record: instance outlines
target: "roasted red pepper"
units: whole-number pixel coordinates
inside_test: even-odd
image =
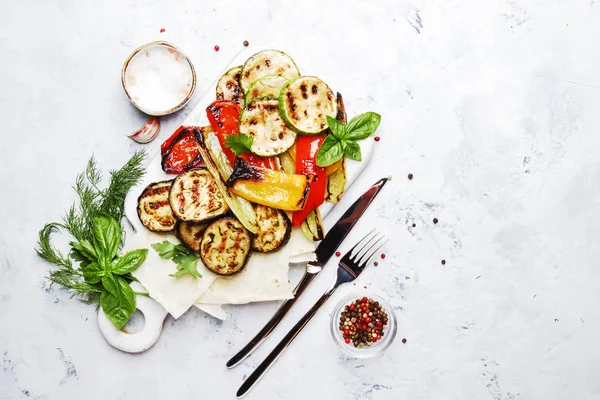
[[[205,165],[198,150],[196,142],[191,127],[180,126],[161,146],[162,168],[164,172],[171,174],[180,174],[190,169]]]
[[[238,126],[239,116],[241,112],[239,105],[232,101],[218,100],[210,104],[207,108],[207,116],[211,125],[212,130],[216,133],[222,148],[231,164],[234,165],[236,156],[229,148],[225,146],[225,141],[226,135],[234,135],[239,133]],[[272,169],[279,170],[279,165],[274,158],[270,157],[262,158],[250,153],[245,153],[239,156],[249,163],[258,166]]]
[[[294,211],[292,217],[292,225],[297,226],[301,225],[311,211],[317,208],[324,202],[327,182],[326,168],[317,166],[316,157],[318,151],[325,138],[322,134],[317,136],[299,136],[296,143],[296,174],[303,174],[311,176],[311,180],[309,192],[307,200],[303,209],[299,211]]]

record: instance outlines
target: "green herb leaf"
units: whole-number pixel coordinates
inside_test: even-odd
[[[341,122],[336,119],[329,116],[326,116],[326,118],[329,128],[331,132],[337,139],[341,140],[345,139],[348,135],[348,132],[345,125]]]
[[[174,244],[166,240],[160,243],[155,243],[150,246],[157,251],[160,257],[164,259],[170,259],[179,254],[188,254],[189,252],[185,246],[181,244]]]
[[[116,276],[109,272],[105,271],[104,270],[104,274],[102,278],[102,285],[105,291],[107,291],[116,296],[118,293],[118,287],[117,276]]]
[[[381,117],[379,114],[372,112],[367,112],[356,116],[352,118],[346,126],[348,133],[348,138],[354,140],[361,140],[365,139],[374,133],[378,127],[380,123]]]
[[[97,261],[98,257],[96,251],[91,243],[83,238],[79,243],[75,242],[69,242],[72,249],[71,256],[74,260],[79,261],[86,261],[92,262]]]
[[[133,250],[119,257],[113,264],[111,270],[112,273],[118,275],[123,275],[128,273],[134,270],[140,266],[144,262],[146,258],[148,253],[148,249],[136,249],[138,250]]]
[[[201,278],[202,276],[197,269],[197,263],[199,259],[199,256],[195,254],[181,254],[173,257],[173,261],[177,264],[177,270],[178,270],[175,274],[171,274],[168,276],[178,277],[188,273],[194,278]]]
[[[100,214],[94,217],[94,226],[93,230],[94,238],[94,246],[98,254],[103,256],[110,262],[116,255],[122,239],[122,231],[118,221],[112,217]]]
[[[103,278],[103,282],[111,282],[107,285],[113,290],[109,290],[105,284],[105,289],[101,294],[100,299],[100,303],[104,312],[117,329],[121,329],[126,323],[136,310],[136,301],[135,294],[125,279],[119,276],[112,276]]]
[[[92,284],[96,284],[100,282],[105,274],[105,269],[96,262],[92,262],[83,268],[83,275],[87,283]]]
[[[319,149],[317,153],[316,160],[317,165],[323,167],[329,166],[339,160],[344,154],[344,147],[341,141],[337,139],[334,135],[328,135]]]
[[[225,146],[231,149],[232,152],[238,156],[244,153],[251,152],[251,148],[253,143],[253,137],[248,135],[243,134],[239,134],[231,135],[225,135]]]
[[[348,141],[344,152],[346,156],[353,160],[360,161],[362,160],[361,149],[359,145],[354,141]]]

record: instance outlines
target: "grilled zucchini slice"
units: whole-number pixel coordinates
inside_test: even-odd
[[[303,233],[309,240],[314,241],[319,241],[325,238],[324,228],[322,220],[319,209],[317,208],[308,214],[306,219],[301,226]]]
[[[246,135],[253,137],[253,143],[250,151],[256,155],[269,157],[283,153],[293,145],[296,139],[296,133],[287,127],[280,115],[278,109],[278,101],[274,99],[259,99],[247,105],[240,115],[239,124],[239,132]]]
[[[326,201],[334,203],[338,203],[341,199],[345,191],[347,179],[346,174],[346,158],[344,155],[338,162],[327,167],[327,182]],[[345,124],[348,122],[342,95],[337,92],[337,105],[338,109],[336,119]]]
[[[245,265],[249,255],[252,244],[252,239],[250,234],[238,220],[232,217],[224,217],[213,222],[205,229],[200,246],[200,256],[203,263],[207,268],[216,274],[221,275],[232,275],[242,270]]]
[[[205,168],[200,168],[185,172],[176,177],[172,185],[169,195],[169,200],[173,213],[178,220],[190,222],[202,222],[225,214],[229,208],[211,173]]]
[[[138,216],[143,225],[153,232],[169,232],[173,230],[177,221],[171,209],[169,202],[169,193],[173,180],[150,183],[142,192],[138,198],[138,205],[137,210]]]
[[[229,100],[233,101],[242,107],[244,106],[244,94],[240,86],[239,81],[241,74],[242,66],[237,66],[228,70],[219,80],[216,87],[216,100]]]
[[[208,224],[209,223],[198,223],[179,221],[176,225],[175,229],[176,237],[185,245],[191,250],[196,253],[199,253],[200,247],[201,242],[203,233]]]
[[[258,80],[252,84],[247,92],[246,91],[245,103],[248,104],[254,100],[260,98],[272,98],[276,99],[278,98],[282,88],[288,81],[285,77],[276,75],[269,75]]]
[[[240,85],[244,92],[248,92],[250,86],[260,78],[270,75],[276,75],[281,76],[289,80],[299,77],[300,73],[295,63],[286,53],[276,50],[264,50],[250,57],[245,63],[241,72]]]
[[[265,253],[273,251],[286,244],[290,237],[291,233],[291,222],[286,213],[280,210],[271,207],[260,205],[255,205],[255,210],[259,229],[254,237],[252,249],[259,252]]]
[[[328,129],[326,115],[335,118],[337,113],[337,105],[335,96],[333,92],[326,83],[314,76],[303,76],[289,82],[282,89],[279,98],[279,111],[286,124],[295,131],[301,134],[313,135],[318,134]]]

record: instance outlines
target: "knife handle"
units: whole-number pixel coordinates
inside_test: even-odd
[[[282,303],[274,315],[260,331],[256,334],[254,338],[227,362],[226,365],[229,368],[233,368],[247,357],[260,345],[283,319],[298,299],[316,276],[316,274],[306,272],[296,287],[294,293],[294,298],[286,300]]]
[[[321,296],[321,297],[301,319],[296,324],[276,346],[273,350],[242,384],[235,395],[239,398],[243,396],[250,390],[275,362],[317,312],[322,305],[326,302],[338,286],[335,286],[330,289]]]

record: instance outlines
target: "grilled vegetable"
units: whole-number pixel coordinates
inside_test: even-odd
[[[138,198],[138,205],[137,210],[138,216],[143,225],[152,231],[157,232],[168,232],[173,230],[177,221],[173,213],[169,204],[169,193],[173,180],[149,184],[143,191]]]
[[[216,274],[221,275],[230,275],[239,272],[245,265],[250,252],[252,240],[250,234],[239,221],[232,217],[226,217],[215,221],[208,226],[204,231],[200,247],[200,256],[203,263],[207,268]]]
[[[341,199],[345,191],[346,185],[346,157],[342,157],[339,161],[327,167],[326,166],[327,182],[326,202],[338,203]],[[347,118],[342,95],[337,92],[337,112],[336,119],[345,124],[347,123]]]
[[[318,78],[313,76],[303,76],[289,82],[282,89],[279,98],[279,110],[282,117],[287,125],[298,133],[311,135],[320,133],[326,130],[328,127],[326,116],[335,117],[337,112],[336,100],[334,94],[327,84]]]
[[[246,228],[252,233],[256,233],[258,229],[256,221],[256,216],[252,204],[243,198],[239,197],[228,190],[225,183],[233,172],[233,168],[228,159],[215,133],[211,131],[211,127],[203,127],[194,131],[199,151],[206,162],[206,166],[211,173],[225,200],[234,214]]]
[[[271,98],[278,99],[282,87],[287,83],[288,79],[282,76],[270,75],[259,79],[251,85],[245,96],[245,104],[248,104],[254,100],[260,98]]]
[[[291,223],[285,212],[274,208],[256,204],[255,209],[259,229],[254,237],[252,249],[259,252],[266,253],[275,250],[286,243],[289,239],[291,234]]]
[[[161,145],[162,167],[163,171],[170,174],[179,174],[191,169],[202,166],[204,163],[197,149],[192,130],[187,127],[181,126]]]
[[[176,225],[175,230],[177,238],[192,251],[199,254],[201,239],[202,241],[202,234],[209,223],[198,223],[179,221]]]
[[[300,73],[294,61],[286,54],[277,50],[264,50],[250,57],[245,63],[242,69],[240,80],[240,85],[245,92],[248,92],[250,86],[260,78],[270,75],[276,75],[281,76],[287,79],[291,79],[299,77]]]
[[[202,222],[225,214],[229,208],[211,173],[205,168],[191,170],[179,175],[173,182],[169,195],[169,202],[174,214],[179,220],[191,222]]]
[[[272,170],[252,165],[238,157],[234,166],[234,169],[226,184],[233,193],[250,201],[260,204],[284,210],[294,211],[302,209],[306,201],[308,195],[310,178],[306,175],[292,174]]]
[[[316,241],[323,240],[325,236],[324,229],[319,209],[315,209],[309,213],[306,219],[302,224],[302,230],[304,234],[308,239],[312,241]]]
[[[289,151],[284,153],[279,156],[281,165],[284,172],[288,173],[289,174],[294,174],[296,171],[296,164]]]
[[[244,95],[239,83],[239,79],[241,75],[242,65],[229,69],[219,80],[216,87],[216,100],[230,100],[242,107],[244,106]]]
[[[241,113],[239,121],[239,133],[253,137],[252,145],[250,149],[252,153],[261,156],[272,156],[280,154],[284,152],[294,144],[296,137],[296,133],[287,127],[279,114],[277,100],[257,100],[247,105]]]
[[[326,172],[324,167],[317,166],[316,161],[316,155],[320,147],[324,140],[324,135],[318,135],[314,136],[300,136],[296,144],[296,173],[306,175],[310,177],[310,190],[305,204],[303,209],[298,211],[294,211],[292,217],[292,226],[300,226],[309,213],[318,207],[324,202],[327,183],[327,179]]]
[[[238,129],[238,125],[241,109],[238,105],[231,101],[221,101],[217,100],[209,105],[206,110],[208,119],[212,128],[219,140],[222,149],[231,164],[234,163],[236,156],[225,144],[227,135],[234,135],[239,133]]]

